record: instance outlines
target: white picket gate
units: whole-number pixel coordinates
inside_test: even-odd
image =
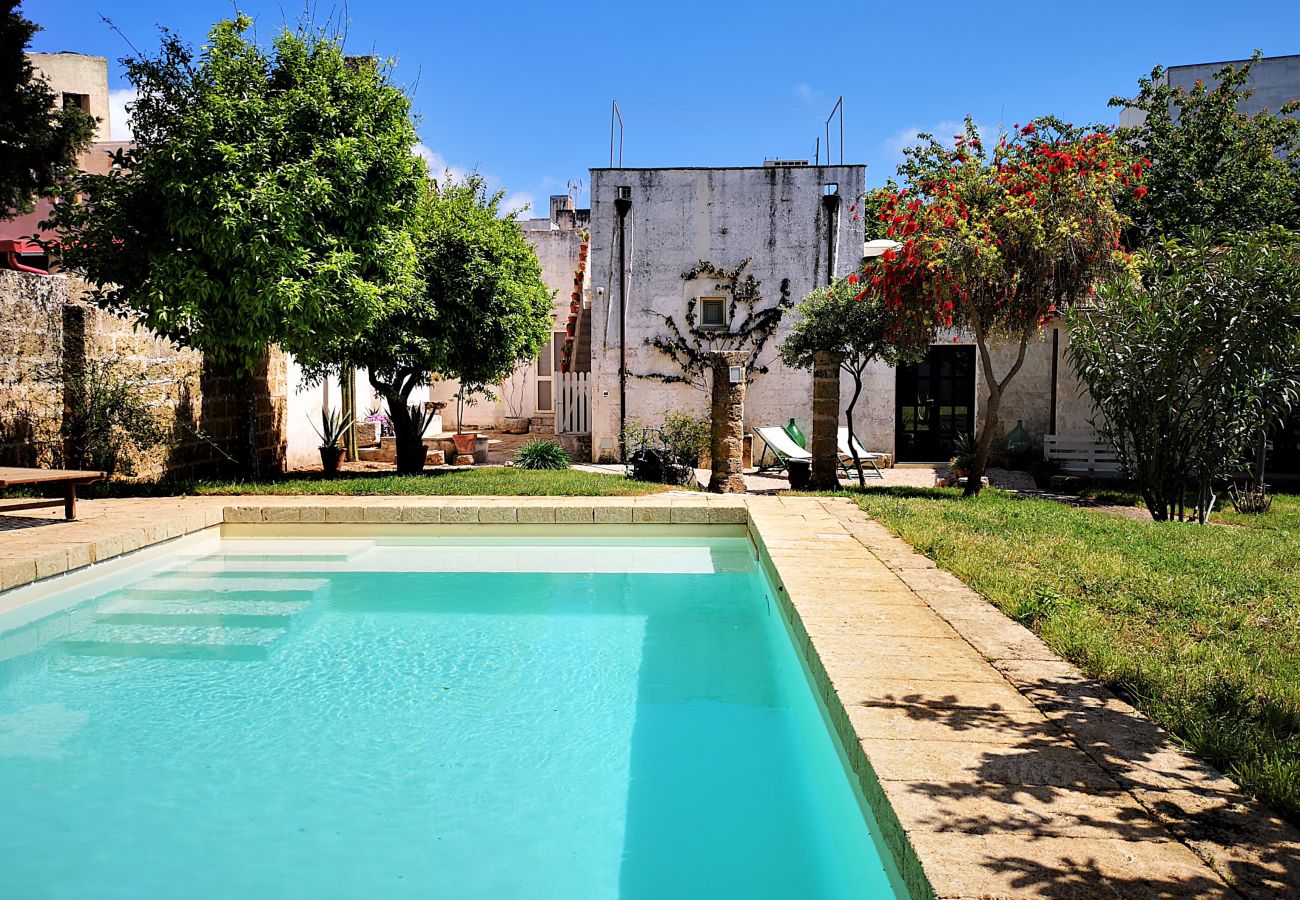
[[[556,372],[554,377],[556,404],[556,433],[590,433],[591,377],[588,372]]]

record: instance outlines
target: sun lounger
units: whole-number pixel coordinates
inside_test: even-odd
[[[885,454],[874,453],[866,450],[855,438],[852,447],[857,450],[857,455],[862,464],[870,467],[871,473],[864,472],[864,476],[870,477],[885,478],[878,466],[878,462],[885,458]],[[838,450],[842,467],[847,473],[853,461],[853,455],[850,445],[849,431],[847,427],[840,427],[837,434]]]
[[[763,443],[764,447],[758,461],[758,472],[768,472],[786,468],[786,460],[811,460],[812,456],[810,452],[796,443],[782,427],[777,426],[755,428],[755,433]],[[763,466],[763,459],[771,453],[773,461]]]
[[[74,520],[76,516],[76,490],[78,486],[91,484],[104,478],[105,472],[81,470],[67,470],[14,467],[0,467],[0,489],[19,486],[53,484],[62,485],[64,495],[62,499],[25,501],[0,506],[0,514],[12,511],[63,506],[66,520]]]

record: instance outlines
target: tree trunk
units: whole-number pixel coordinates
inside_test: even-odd
[[[426,457],[422,434],[418,433],[408,407],[409,396],[418,380],[413,376],[405,377],[400,372],[391,383],[379,381],[372,375],[370,379],[372,385],[384,398],[388,407],[388,414],[393,426],[396,452],[396,469],[398,474],[420,474],[423,470]]]
[[[236,377],[237,391],[240,396],[241,410],[240,424],[238,430],[238,445],[240,449],[237,455],[240,461],[244,477],[251,481],[257,480],[261,473],[257,415],[257,386],[254,372],[241,370]]]
[[[976,457],[972,470],[968,474],[963,497],[977,496],[982,488],[982,484],[996,431],[1001,400],[1007,387],[1024,363],[1028,344],[1033,331],[1033,325],[1026,326],[1020,336],[1017,359],[1003,378],[999,379],[995,376],[989,344],[990,336],[977,316],[972,315],[972,324],[981,365],[988,388],[985,420],[979,436]]]
[[[846,423],[848,433],[850,454],[853,460],[860,487],[865,489],[865,477],[862,462],[857,452],[857,444],[853,418],[854,409],[862,390],[862,374],[861,370],[845,367],[853,379],[854,391],[845,411]]]

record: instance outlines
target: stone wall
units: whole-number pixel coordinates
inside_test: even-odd
[[[80,301],[82,283],[66,276],[44,276],[0,270],[0,464],[58,466],[62,457],[62,412],[65,402],[63,378],[89,360],[110,361],[117,372],[141,377],[141,393],[170,437],[166,443],[131,457],[130,466],[140,478],[213,476],[234,470],[235,443],[247,410],[239,399],[251,393],[256,398],[257,436],[263,472],[282,471],[285,451],[286,364],[282,352],[269,352],[250,380],[237,378],[232,370],[205,364],[201,353],[177,347],[128,321]]]

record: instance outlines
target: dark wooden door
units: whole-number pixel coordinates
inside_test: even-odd
[[[896,460],[904,462],[931,462],[947,460],[952,456],[958,435],[973,433],[975,414],[975,348],[971,346],[950,346],[936,345],[931,347],[924,360],[917,365],[897,368],[896,377]]]

